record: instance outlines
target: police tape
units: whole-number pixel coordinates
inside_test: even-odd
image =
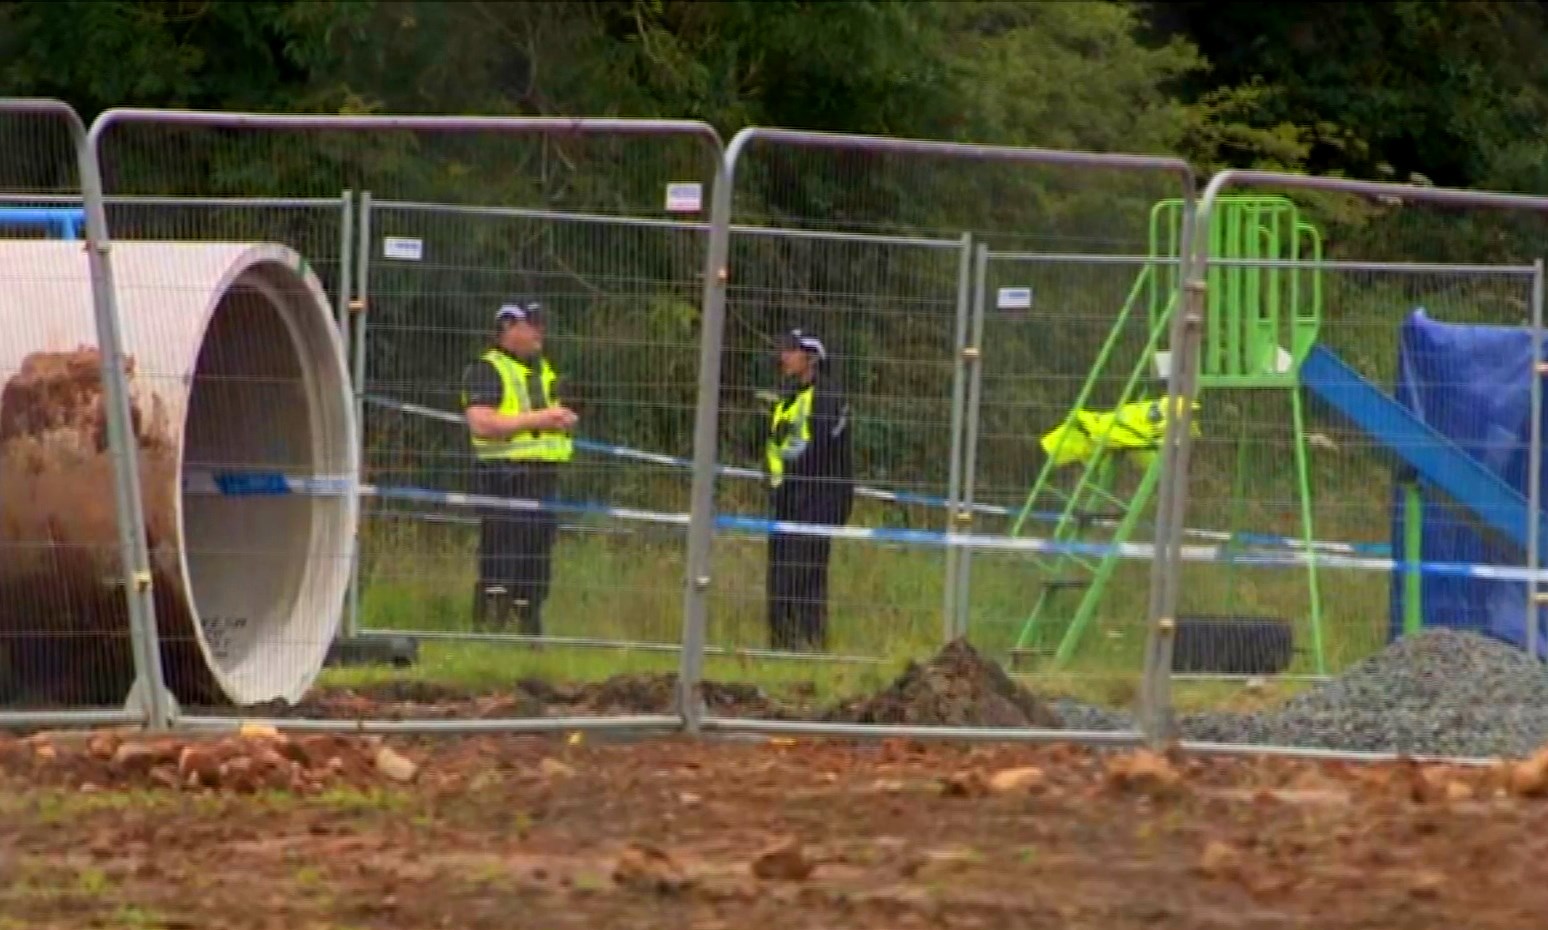
[[[183,481],[184,492],[193,495],[250,496],[349,496],[482,509],[597,516],[620,520],[688,527],[692,515],[600,505],[499,497],[405,486],[357,485],[351,476],[292,477],[276,472],[186,472]],[[1131,561],[1153,561],[1156,547],[1148,543],[1079,543],[1032,537],[995,536],[926,530],[810,524],[724,514],[714,517],[714,528],[762,537],[775,533],[901,544],[910,546],[1104,558],[1112,553]],[[1270,568],[1303,568],[1313,564],[1320,568],[1467,578],[1515,582],[1548,581],[1548,571],[1478,563],[1425,562],[1409,563],[1388,558],[1369,557],[1279,549],[1246,550],[1224,545],[1178,547],[1182,561]]]
[[[1241,533],[1185,527],[1183,532],[1188,538],[1257,547],[1307,548],[1304,540],[1269,534]],[[573,445],[578,449],[614,457],[691,470],[694,466],[693,461],[664,454],[577,438]],[[946,498],[863,486],[854,489],[857,496],[886,502],[949,509],[955,505]],[[439,409],[367,394],[363,399],[372,405],[413,415],[460,425],[464,422],[462,417]],[[1386,557],[1391,553],[1390,545],[1382,543],[1359,543],[1313,540],[1309,546],[1316,551]],[[717,464],[715,473],[728,477],[762,481],[766,476],[759,470]],[[963,508],[975,513],[1005,517],[1016,514],[1018,509],[1000,505],[973,503]],[[1063,517],[1061,513],[1034,511],[1027,516],[1034,521],[1058,523]],[[1111,519],[1090,520],[1092,525],[1108,528],[1115,527],[1119,522]]]

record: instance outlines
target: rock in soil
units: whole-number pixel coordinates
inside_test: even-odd
[[[871,724],[895,724],[972,727],[1041,728],[1063,728],[1061,717],[1048,705],[1014,682],[998,664],[984,657],[961,638],[947,645],[925,665],[911,663],[894,683],[877,695],[840,705],[826,715],[826,720]]]
[[[1108,786],[1114,790],[1139,793],[1155,797],[1168,797],[1179,793],[1183,786],[1182,777],[1167,759],[1147,750],[1137,750],[1131,753],[1110,758],[1107,763],[1106,774]]]
[[[1002,793],[1027,792],[1036,792],[1046,787],[1047,779],[1042,769],[1035,766],[1021,766],[996,771],[989,778],[987,784],[989,790]]]
[[[652,846],[635,843],[625,849],[615,864],[612,877],[617,884],[624,887],[661,894],[675,894],[691,886],[693,882],[670,855]]]
[[[179,790],[213,790],[246,793],[261,789],[307,792],[331,785],[365,786],[387,782],[408,783],[417,777],[419,765],[371,738],[317,734],[294,740],[284,735],[210,738],[191,736],[131,736],[104,738],[95,733],[89,740],[64,742],[33,741],[31,752],[0,753],[0,774],[45,784],[99,788],[140,787]]]
[[[810,877],[817,866],[807,854],[802,844],[796,839],[786,839],[765,850],[754,859],[751,865],[752,874],[761,880],[780,881],[802,881]]]

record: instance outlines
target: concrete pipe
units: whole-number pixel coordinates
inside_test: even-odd
[[[347,476],[356,473],[355,424],[343,349],[321,285],[294,251],[272,244],[120,242],[112,249],[164,663],[172,691],[183,704],[297,702],[317,676],[339,623],[358,514],[355,495],[233,494],[228,475]],[[0,607],[0,702],[98,704],[124,701],[133,680],[88,265],[80,242],[0,241]]]

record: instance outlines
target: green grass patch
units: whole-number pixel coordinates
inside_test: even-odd
[[[759,658],[735,652],[766,647],[763,589],[765,548],[762,540],[728,535],[716,540],[708,641],[731,654],[706,658],[707,678],[755,683],[774,695],[826,702],[882,688],[911,660],[925,660],[938,649],[943,637],[944,555],[939,549],[839,540],[834,547],[830,595],[830,653],[874,659],[870,664]],[[554,590],[544,615],[549,635],[621,642],[675,644],[681,639],[683,553],[679,535],[615,530],[566,532],[556,549]],[[372,630],[469,631],[475,581],[475,533],[467,526],[368,520],[361,625]],[[425,640],[419,665],[404,670],[381,667],[327,669],[320,682],[325,686],[360,687],[405,680],[431,681],[480,692],[502,690],[525,678],[582,684],[618,675],[676,672],[678,654],[646,649],[546,646],[540,651],[508,644]],[[1132,706],[1142,666],[1150,563],[1120,562],[1071,666],[1056,673],[1033,671],[1029,680],[1037,689],[1114,706]],[[1313,673],[1306,571],[1189,564],[1184,571],[1183,611],[1285,617],[1297,624],[1297,673]],[[1026,621],[1039,575],[1027,555],[981,551],[971,557],[970,637],[977,647],[1005,662]],[[1323,640],[1331,672],[1384,646],[1389,578],[1378,573],[1323,570],[1319,577],[1324,607]],[[1251,705],[1280,698],[1299,687],[1290,681],[1248,691],[1237,682],[1177,682],[1173,693],[1181,709]],[[1260,502],[1235,515],[1255,531],[1297,535],[1298,516],[1293,497],[1288,505]],[[1318,501],[1321,535],[1333,538],[1356,523],[1368,539],[1373,525],[1384,531],[1385,519]],[[1197,524],[1224,526],[1232,516],[1203,489],[1189,518]],[[899,522],[896,515],[877,508],[854,522]]]

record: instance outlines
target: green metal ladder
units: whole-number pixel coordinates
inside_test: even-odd
[[[1312,524],[1304,423],[1298,380],[1300,364],[1315,343],[1320,326],[1322,302],[1320,271],[1275,267],[1273,262],[1321,261],[1322,239],[1315,227],[1302,220],[1294,204],[1286,198],[1243,196],[1218,199],[1209,232],[1210,266],[1204,347],[1200,360],[1199,390],[1280,388],[1291,393],[1303,540],[1311,553]],[[1056,455],[1048,455],[1026,500],[1011,523],[1010,535],[1020,537],[1039,508],[1055,514],[1051,538],[1059,551],[1032,559],[1039,578],[1038,593],[1011,653],[1014,662],[1051,660],[1054,670],[1064,669],[1076,655],[1122,557],[1121,546],[1130,542],[1153,497],[1161,467],[1159,454],[1149,455],[1131,492],[1120,492],[1117,482],[1132,457],[1125,449],[1110,449],[1104,434],[1081,464],[1070,491],[1055,488]],[[1155,204],[1150,217],[1150,261],[1135,282],[1076,399],[1067,423],[1092,400],[1097,387],[1115,369],[1124,380],[1114,407],[1164,394],[1164,378],[1148,377],[1176,307],[1184,202],[1172,199]],[[1115,357],[1122,336],[1142,301],[1148,305],[1149,338],[1125,374]],[[1320,673],[1323,664],[1319,594],[1314,561],[1308,572],[1315,650]]]

